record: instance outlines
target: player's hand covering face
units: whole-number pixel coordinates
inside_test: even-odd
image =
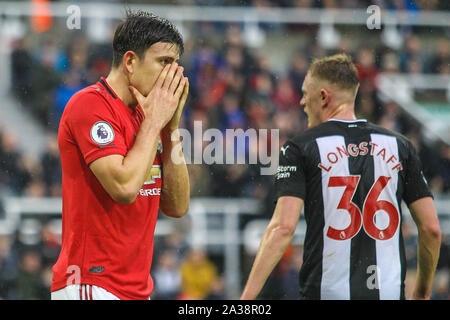
[[[133,59],[131,68],[129,68],[130,74],[129,78],[131,86],[135,87],[142,95],[147,96],[150,92],[165,67],[179,61],[179,49],[177,45],[171,43],[157,42],[148,48],[141,59],[137,56]]]
[[[130,89],[144,113],[145,117],[150,117],[162,130],[172,118],[180,103],[180,98],[183,96],[182,102],[186,100],[187,92],[183,94],[186,90],[187,79],[183,75],[184,68],[180,66],[174,61],[178,59],[178,52],[175,45],[164,43],[156,43],[148,49],[143,60],[134,63],[140,68],[132,68],[139,71],[134,72],[130,80],[131,84]],[[150,88],[148,93],[145,96],[146,88]],[[140,90],[138,87],[145,88]]]

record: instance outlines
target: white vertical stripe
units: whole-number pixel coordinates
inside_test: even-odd
[[[81,300],[86,300],[85,293],[85,285],[81,284],[80,284]]]
[[[393,300],[400,299],[401,271],[400,251],[399,244],[399,229],[398,227],[393,237],[387,240],[376,240],[376,256],[380,299],[385,300]],[[377,200],[383,200],[391,202],[399,213],[399,206],[396,195],[398,179],[398,170],[391,170],[398,162],[399,157],[397,141],[395,137],[378,134],[371,134],[371,141],[377,145],[373,156],[374,164],[374,183],[381,176],[387,176],[391,178],[386,186],[381,193]],[[380,210],[375,215],[375,223],[379,229],[385,229],[389,223],[389,217],[384,211]],[[395,156],[396,161],[387,163],[387,161],[391,156]],[[383,153],[379,154],[385,147],[385,158],[382,157]]]
[[[321,284],[321,299],[350,299],[350,265],[351,239],[345,240],[335,240],[327,237],[328,226],[331,226],[337,229],[344,229],[350,222],[350,215],[345,211],[336,209],[346,187],[335,187],[329,188],[328,183],[331,176],[349,176],[349,171],[348,158],[339,156],[336,147],[340,147],[345,146],[345,141],[343,136],[330,136],[316,139],[320,154],[321,164],[327,168],[331,167],[330,171],[322,170],[322,188],[324,211],[324,217],[325,225],[323,231],[322,277]],[[339,160],[334,164],[329,161],[328,156],[329,152],[336,154]],[[336,158],[332,154],[329,158],[334,162]]]

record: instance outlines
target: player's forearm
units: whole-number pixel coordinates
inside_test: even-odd
[[[413,294],[413,298],[420,299],[429,299],[431,292],[433,279],[439,256],[441,240],[441,235],[439,231],[419,230],[418,257],[417,276],[416,283]]]
[[[116,182],[119,188],[123,189],[129,201],[125,202],[133,202],[142,186],[149,174],[157,151],[157,147],[159,139],[160,128],[153,126],[150,120],[145,119],[142,123],[133,146],[123,159],[122,166],[119,170],[116,171]]]
[[[190,188],[188,172],[182,149],[178,130],[168,132],[163,132],[162,136],[163,148],[163,185],[160,203],[160,207],[163,213],[171,217],[181,217],[185,215],[189,209],[190,193]]]
[[[279,226],[273,226],[269,225],[264,235],[259,248],[251,271],[246,285],[242,294],[241,299],[246,300],[255,299],[262,289],[267,279],[280,260],[290,243],[294,234],[292,229],[283,228]]]

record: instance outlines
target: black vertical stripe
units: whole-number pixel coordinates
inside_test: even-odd
[[[362,226],[359,232],[351,241],[350,268],[350,299],[379,299],[379,290],[368,284],[368,278],[370,284],[374,283],[370,277],[374,272],[375,268],[370,268],[370,266],[376,266],[376,241],[367,235]],[[362,214],[365,199],[375,181],[374,174],[374,166],[373,157],[369,154],[356,157],[348,156],[350,175],[360,175],[360,180],[353,201],[359,208]],[[346,145],[352,143],[358,145],[363,141],[370,142],[370,134],[365,131],[365,135],[360,128],[353,128],[347,131]]]
[[[299,276],[300,298],[306,300],[319,300],[321,291],[322,269],[323,235],[323,229],[325,224],[324,217],[324,211],[322,190],[321,181],[322,172],[315,164],[320,162],[320,152],[317,144],[315,141],[308,144],[304,151],[304,155],[310,158],[314,157],[313,161],[303,163],[312,163],[312,166],[307,168],[305,171],[306,184],[309,188],[306,188],[306,198],[304,210],[305,214],[305,219],[308,230],[305,237],[304,246],[303,264]]]
[[[397,199],[398,206],[400,218],[399,233],[400,231],[399,238],[399,249],[401,269],[401,276],[400,299],[405,301],[405,289],[406,267],[406,257],[403,237],[402,230],[403,217],[401,207],[402,200],[402,196],[404,191],[404,186],[403,188],[405,182],[402,170],[398,176],[396,197]],[[403,158],[404,160],[407,156],[400,147],[398,139],[397,140],[398,155],[401,162],[404,163]]]

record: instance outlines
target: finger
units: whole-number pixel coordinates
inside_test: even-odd
[[[189,79],[186,77],[185,76],[186,81],[182,97],[182,99],[186,100],[187,97],[189,92]]]
[[[155,87],[160,88],[163,86],[165,79],[169,71],[171,65],[169,64],[167,64],[163,69],[158,77],[158,78],[155,84]]]
[[[170,85],[177,70],[178,66],[178,65],[175,61],[171,66],[169,70],[165,79],[164,80],[163,89],[168,90]]]
[[[145,97],[135,88],[133,86],[129,86],[129,89],[132,94],[136,99],[139,105],[142,105],[144,101]]]
[[[183,107],[187,99],[188,94],[189,90],[189,82],[187,77],[186,76],[185,81],[183,92],[179,101],[179,105]]]
[[[178,86],[175,92],[174,96],[178,99],[180,98],[182,94],[185,90],[186,82],[187,82],[187,78],[185,77],[183,77],[180,81]]]
[[[179,85],[180,81],[183,77],[183,73],[184,69],[183,67],[178,67],[175,77],[173,79],[171,84],[169,88],[169,92],[173,94]]]

